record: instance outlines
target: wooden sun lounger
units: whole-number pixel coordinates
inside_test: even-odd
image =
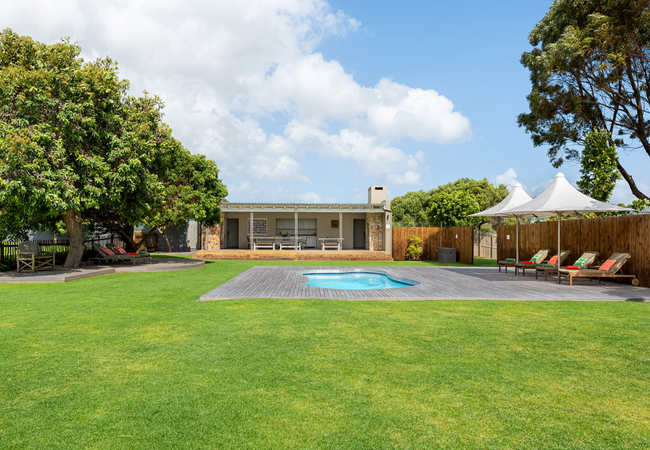
[[[138,254],[136,255],[128,255],[131,256],[136,256],[140,261],[141,262],[151,263],[151,255],[147,252],[138,252]],[[116,255],[120,256],[121,255],[125,255],[124,253],[120,253],[118,249],[119,247],[111,243],[107,243],[107,248],[108,248],[116,253]]]
[[[111,261],[124,262],[130,262],[135,266],[140,259],[137,255],[109,255],[105,253],[101,246],[97,244],[93,244],[93,250],[97,253],[97,257],[90,258],[91,261],[96,262],[106,261],[107,263]]]
[[[631,257],[630,253],[613,253],[607,260],[616,260],[616,262],[609,270],[605,271],[597,269],[587,269],[573,270],[561,269],[559,273],[559,280],[560,284],[563,276],[569,277],[570,286],[571,284],[572,286],[573,278],[581,277],[585,277],[590,279],[595,278],[599,278],[599,282],[604,278],[608,278],[616,280],[622,278],[632,278],[632,286],[639,286],[639,281],[636,277],[636,275],[627,274],[623,274],[622,268]]]
[[[541,264],[545,263],[544,262],[547,258],[550,252],[550,249],[540,249],[533,257],[539,254],[539,257],[537,261],[537,264]],[[514,265],[515,269],[515,275],[518,275],[519,270],[522,269],[527,266],[531,266],[531,268],[536,265],[536,264],[526,264],[522,261],[519,262]]]
[[[502,261],[498,261],[498,264],[499,272],[501,272],[501,267],[505,267],[505,273],[509,272],[508,271],[508,267],[515,267],[515,274],[517,274],[517,265],[523,265],[522,261],[518,263],[515,261],[508,261],[504,260]],[[534,255],[536,255],[540,253],[545,252],[542,256],[544,256],[540,259],[543,261],[546,257],[548,255],[549,249],[543,249],[541,250]]]
[[[534,269],[535,271],[536,279],[538,276],[538,272],[543,270],[546,265],[541,263],[536,265],[524,265],[521,267],[522,271],[522,276],[525,276],[526,269],[530,270]],[[567,258],[571,255],[571,251],[567,250],[561,251],[560,260],[560,267],[564,263]],[[553,258],[551,257],[549,261]]]
[[[586,259],[585,263],[581,266],[584,268],[588,268],[594,263],[595,259],[599,256],[599,252],[591,251],[587,251],[582,254],[578,260],[582,258]],[[544,272],[544,278],[546,282],[549,275],[558,275],[558,267],[543,267],[536,271],[536,277],[537,279],[540,272]],[[560,265],[560,269],[566,269],[566,266]]]

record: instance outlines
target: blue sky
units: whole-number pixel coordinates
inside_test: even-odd
[[[166,101],[165,118],[178,138],[193,152],[206,154],[218,163],[232,201],[364,202],[368,185],[387,184],[391,198],[412,190],[429,189],[461,177],[486,178],[493,182],[522,183],[532,196],[540,192],[558,172],[549,162],[544,148],[534,148],[528,135],[516,125],[516,115],[527,110],[528,74],[518,61],[522,53],[530,49],[526,36],[548,9],[552,1],[435,1],[367,2],[311,0],[226,1],[170,0],[153,4],[146,0],[92,2],[33,0],[18,2],[0,0],[3,13],[0,26],[51,44],[66,35],[80,44],[87,59],[109,55],[118,61],[135,94],[145,89]],[[650,158],[639,152],[620,157],[642,188],[650,192]],[[579,166],[567,164],[560,169],[573,184],[579,177]],[[613,201],[630,201],[632,197],[625,183],[616,189]]]

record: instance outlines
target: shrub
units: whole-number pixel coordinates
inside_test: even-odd
[[[409,245],[406,250],[405,255],[405,260],[419,260],[423,252],[421,244],[422,241],[420,237],[412,236],[408,238]]]

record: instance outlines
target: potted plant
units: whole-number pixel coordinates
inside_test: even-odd
[[[408,238],[409,245],[406,250],[405,255],[405,259],[411,261],[415,261],[420,260],[421,254],[422,256],[423,250],[421,244],[422,241],[420,237],[412,236]]]

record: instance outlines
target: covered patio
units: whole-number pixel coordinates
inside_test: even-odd
[[[336,259],[371,260],[391,260],[392,246],[391,211],[384,186],[371,186],[368,191],[368,203],[321,204],[299,203],[226,203],[221,205],[222,223],[216,227],[204,229],[202,235],[202,249],[196,256],[202,258],[227,259],[329,259],[328,254],[336,254]],[[377,256],[370,253],[382,253]]]

